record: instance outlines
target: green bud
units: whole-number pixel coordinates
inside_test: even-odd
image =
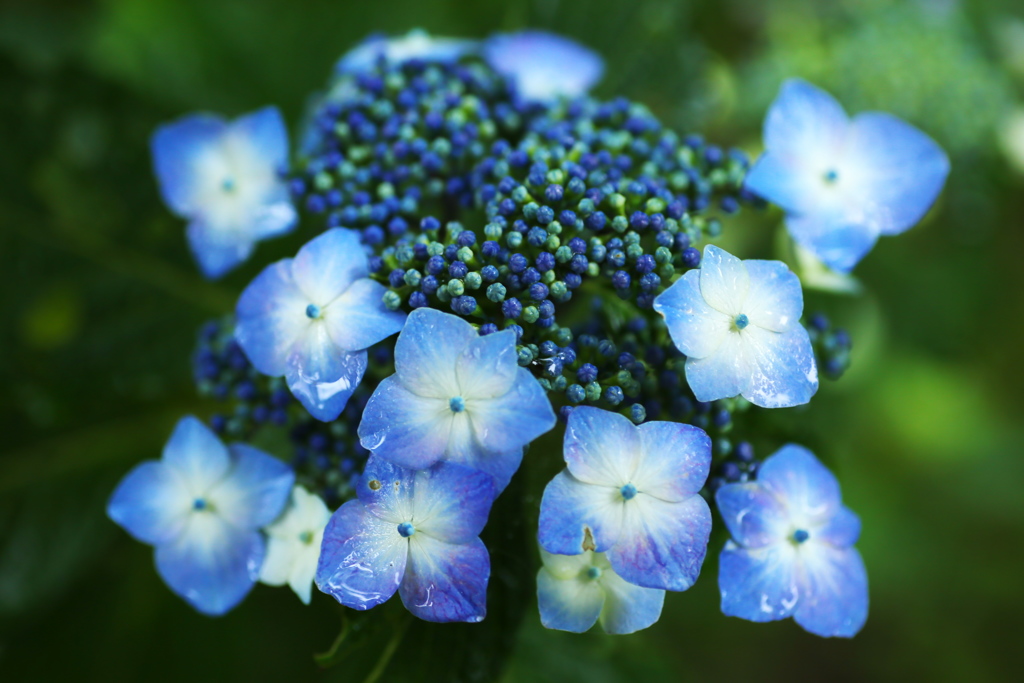
[[[329,189],[333,186],[333,178],[329,173],[322,171],[317,173],[314,179],[314,184],[319,191],[325,191]]]
[[[494,283],[489,285],[486,291],[486,295],[487,299],[495,303],[500,303],[505,300],[506,293],[506,289],[504,285],[500,283]]]
[[[382,300],[386,308],[392,311],[398,310],[400,308],[402,301],[401,297],[395,292],[391,290],[387,290],[383,296]]]
[[[559,237],[555,235],[550,235],[547,239],[544,244],[546,250],[551,251],[556,251],[561,244],[561,241]]]
[[[552,381],[552,389],[560,392],[564,392],[568,385],[568,381],[564,375],[560,375]]]
[[[522,318],[525,322],[530,323],[535,323],[539,318],[539,311],[537,307],[532,305],[524,308],[522,312]]]
[[[612,229],[619,233],[623,233],[629,228],[629,224],[628,219],[624,216],[620,215],[613,218],[611,225]]]
[[[671,263],[672,259],[672,255],[671,250],[663,246],[659,246],[655,251],[654,255],[656,263],[660,264]]]
[[[482,285],[482,275],[478,272],[474,271],[468,273],[464,279],[465,286],[471,290],[478,290]]]
[[[543,284],[550,285],[554,282],[556,278],[556,274],[554,270],[549,270],[542,274],[541,281]]]
[[[557,263],[564,264],[569,262],[574,254],[568,246],[559,246],[554,254]]]
[[[587,401],[592,402],[598,401],[601,397],[602,389],[601,385],[597,381],[589,383],[585,387]]]
[[[445,248],[445,246],[439,242],[433,241],[428,244],[427,248],[427,252],[429,256],[434,256],[443,255]]]
[[[513,249],[517,248],[522,245],[523,238],[521,233],[515,231],[511,231],[505,234],[505,240],[508,247]]]
[[[626,254],[629,259],[634,260],[643,255],[644,251],[640,244],[629,244],[626,249]]]
[[[659,213],[663,212],[666,207],[666,203],[661,199],[656,197],[648,200],[645,205],[646,212],[650,214]]]
[[[485,236],[487,239],[497,241],[503,235],[503,229],[501,225],[496,223],[490,223],[485,226],[484,231]]]
[[[593,262],[588,262],[586,274],[590,277],[596,277],[600,272],[600,264]]]
[[[474,253],[472,249],[468,247],[462,247],[458,249],[456,254],[458,259],[468,264],[469,263],[475,260],[474,257]]]
[[[446,287],[449,294],[453,297],[461,296],[464,293],[465,289],[463,281],[459,279],[453,279],[448,281]]]
[[[436,291],[436,295],[439,301],[446,303],[450,302],[452,297],[447,287],[442,286]]]
[[[405,271],[403,278],[406,283],[407,284],[413,287],[418,287],[421,281],[422,277],[421,273],[415,269],[410,269]]]

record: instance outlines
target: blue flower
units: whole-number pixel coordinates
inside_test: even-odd
[[[363,376],[367,365],[366,348],[401,330],[405,315],[387,310],[382,301],[386,287],[368,278],[368,260],[356,232],[335,227],[302,246],[295,259],[284,259],[267,267],[242,293],[236,308],[236,339],[256,369],[269,376],[284,376],[291,391],[314,417],[323,421],[335,420]]]
[[[454,61],[477,48],[478,42],[473,40],[451,38],[431,37],[426,31],[415,29],[401,37],[391,38],[380,35],[373,35],[341,57],[335,66],[335,71],[341,73],[350,73],[372,68],[381,57],[392,64],[414,59],[445,62]]]
[[[456,462],[492,474],[498,491],[503,490],[521,462],[523,446],[555,426],[556,418],[544,390],[530,372],[518,365],[515,333],[510,329],[479,337],[473,326],[459,317],[428,308],[413,310],[395,345],[395,374],[382,381],[366,405],[358,431],[362,445],[384,459],[408,468],[425,469],[441,459]]]
[[[108,503],[107,515],[139,541],[155,546],[156,570],[171,589],[201,613],[220,616],[242,601],[257,580],[265,554],[265,541],[259,530],[274,520],[283,511],[295,479],[290,468],[273,457],[245,444],[225,445],[195,417],[182,418],[165,447],[161,461],[142,462],[121,481]]]
[[[484,473],[449,463],[440,463],[431,469],[415,471],[399,467],[371,454],[357,488],[357,499],[347,502],[333,514],[325,531],[316,576],[317,587],[349,608],[367,610],[388,600],[397,590],[406,608],[422,620],[441,622],[480,622],[486,614],[486,588],[491,568],[487,549],[478,537],[486,522],[495,494],[492,479]]]
[[[542,624],[547,628],[580,633],[587,631],[599,620],[605,632],[612,634],[627,634],[649,627],[660,618],[665,591],[637,586],[624,580],[615,573],[605,555],[589,551],[576,555],[555,555],[541,549],[543,564],[537,575],[538,602]]]
[[[761,623],[791,617],[807,631],[822,636],[852,637],[862,628],[868,613],[867,573],[857,550],[852,547],[860,533],[859,517],[841,504],[839,485],[833,475],[805,448],[789,444],[765,460],[759,470],[756,482],[726,485],[718,490],[715,500],[732,537],[721,552],[719,581],[722,613]]]
[[[209,114],[194,114],[157,128],[151,142],[155,171],[165,203],[176,214],[190,221],[187,230],[189,244],[202,272],[209,278],[220,277],[247,259],[257,241],[289,232],[296,225],[297,215],[291,203],[287,186],[279,174],[289,161],[287,132],[279,111],[269,106],[230,122]]]
[[[706,502],[698,493],[707,479],[711,457],[711,441],[703,431],[690,425],[671,422],[647,422],[638,427],[624,416],[591,407],[577,407],[569,416],[564,442],[565,469],[548,484],[542,498],[539,525],[539,542],[547,552],[573,556],[591,550],[605,554],[614,571],[627,582],[644,587],[680,591],[688,589],[698,577],[705,554],[711,526],[711,515]]]
[[[604,70],[603,60],[596,53],[569,39],[545,31],[528,30],[512,34],[495,34],[483,44],[483,56],[493,69],[514,81],[521,96],[527,100],[536,101],[548,101],[562,96],[575,97],[586,94],[600,78]]]
[[[766,118],[763,131],[766,151],[747,175],[746,188],[781,207],[787,212],[787,227],[793,238],[833,269],[847,273],[867,254],[881,235],[896,235],[917,224],[938,196],[949,172],[949,160],[941,148],[927,135],[892,115],[868,111],[849,119],[839,103],[827,93],[801,80],[788,80],[783,85]]]
[[[700,270],[690,270],[654,300],[654,307],[665,319],[673,342],[687,357],[685,365],[686,378],[697,400],[706,402],[740,395],[756,405],[767,408],[788,407],[807,403],[818,388],[818,374],[808,333],[799,321],[804,306],[799,279],[781,261],[741,260],[712,245],[707,245]]]

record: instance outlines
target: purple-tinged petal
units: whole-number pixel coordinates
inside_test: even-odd
[[[641,449],[640,436],[636,426],[627,418],[619,414],[584,405],[573,410],[568,420],[563,443],[564,457],[569,471],[578,481],[590,484],[600,484],[617,488],[629,482],[636,471]]]
[[[557,420],[546,393],[534,376],[524,368],[516,368],[515,380],[508,392],[496,398],[466,400],[466,411],[472,424],[477,441],[485,449],[492,452],[508,452],[522,447],[553,428]]]
[[[249,592],[257,579],[265,551],[264,539],[258,531],[236,529],[214,512],[190,514],[185,529],[175,540],[157,546],[155,555],[157,571],[172,591],[184,599],[198,611],[213,616],[224,614],[240,602]]]
[[[631,481],[639,491],[668,502],[680,502],[699,492],[706,482],[711,462],[711,440],[704,431],[691,425],[672,422],[652,421],[640,425],[639,430],[642,455]]]
[[[417,395],[448,400],[459,395],[460,388],[456,380],[456,368],[460,355],[478,335],[473,326],[459,317],[429,308],[419,308],[410,313],[396,343],[395,354],[395,365],[397,374],[406,388]]]
[[[352,500],[341,506],[332,516],[325,530],[315,580],[317,587],[346,606],[359,610],[369,609],[388,600],[398,588],[406,571],[409,543],[398,533],[396,525],[376,517],[359,500]]]
[[[185,416],[178,422],[173,433],[164,448],[162,457],[165,465],[180,475],[188,491],[195,496],[204,493],[213,485],[224,477],[231,467],[231,460],[227,448],[210,429],[194,416]]]
[[[505,330],[471,340],[457,359],[456,374],[462,398],[484,399],[501,397],[507,394],[521,377],[521,369],[518,364],[515,333],[510,330]]]
[[[228,446],[233,462],[228,476],[212,489],[207,497],[217,514],[239,529],[258,529],[273,522],[283,510],[290,496],[295,479],[294,473],[290,467],[276,458],[246,444],[237,443]]]
[[[426,399],[409,391],[399,379],[399,375],[392,375],[381,382],[371,396],[364,409],[358,432],[362,446],[384,459],[406,467],[421,469],[431,466],[445,455],[451,430],[452,412],[446,399]]]
[[[747,388],[750,380],[751,367],[739,332],[729,332],[715,351],[707,356],[700,358],[687,358],[685,365],[686,379],[697,400],[705,402],[737,396]]]
[[[804,307],[800,279],[782,261],[764,260],[745,260],[750,280],[750,287],[743,310],[751,324],[776,332],[785,332],[798,323]]]
[[[584,483],[574,478],[567,470],[562,470],[546,487],[542,498],[540,510],[538,539],[542,547],[550,553],[573,555],[589,550],[604,552],[619,542],[623,519],[623,499],[617,487],[603,486]]]
[[[754,326],[749,327],[741,333],[745,345],[751,373],[747,385],[742,392],[743,397],[758,406],[765,408],[786,408],[807,403],[816,392],[819,384],[816,364],[813,351],[806,329],[798,323],[785,333],[777,333]]]
[[[861,526],[859,517],[847,507],[841,505],[833,517],[822,527],[813,533],[816,540],[829,544],[837,548],[845,548],[854,545],[860,536]]]
[[[541,549],[543,564],[537,575],[537,595],[541,621],[546,628],[581,633],[590,629],[600,616],[605,602],[605,592],[600,582],[586,573],[592,566],[591,561],[593,556],[591,552],[571,556],[550,554]]]
[[[824,523],[835,515],[841,504],[841,496],[838,482],[832,473],[807,449],[795,444],[788,444],[766,459],[758,470],[757,482],[773,493],[786,507],[791,518],[802,523]]]
[[[625,512],[619,537],[614,546],[608,550],[607,557],[616,573],[628,582],[644,587],[678,591],[686,590],[696,581],[705,556],[711,527],[711,514],[707,504],[701,496],[695,495],[682,502],[669,503],[641,493],[624,504]]]
[[[427,535],[417,533],[409,538],[409,561],[399,590],[403,604],[415,617],[434,622],[481,622],[486,614],[486,590],[490,572],[489,553],[481,540],[476,538],[464,544],[450,544]]]
[[[314,418],[326,422],[334,421],[341,413],[365,373],[368,359],[366,350],[353,353],[344,353],[334,348],[337,356],[331,360],[330,366],[337,372],[340,367],[340,376],[332,382],[311,382],[299,373],[301,366],[297,363],[287,366],[285,380],[291,392]]]
[[[699,286],[701,295],[710,307],[729,316],[736,316],[743,312],[743,305],[747,298],[749,287],[749,276],[744,261],[713,245],[707,245],[704,250],[699,272]]]
[[[181,477],[162,462],[148,461],[138,465],[121,480],[108,502],[107,515],[136,539],[142,542],[155,545],[176,538],[184,527],[194,500]]]
[[[439,463],[430,469],[416,472],[412,502],[412,522],[417,530],[439,540],[454,544],[466,543],[478,536],[485,526],[491,506],[496,494],[492,477],[486,473],[449,463]]]
[[[784,82],[776,99],[772,104],[764,122],[763,137],[769,153],[782,155],[782,157],[803,160],[812,166],[816,160],[823,159],[823,170],[827,169],[828,160],[833,159],[840,153],[846,144],[849,128],[849,120],[840,104],[828,93],[802,80],[791,79]]]
[[[413,495],[418,471],[396,465],[380,457],[376,454],[370,454],[357,486],[357,496],[365,507],[376,516],[395,525],[411,519],[413,515]]]
[[[331,339],[337,346],[348,351],[362,350],[400,331],[405,321],[405,314],[401,312],[389,311],[382,302],[382,297],[387,290],[383,285],[367,278],[363,278],[352,283],[342,295],[323,308],[322,315]]]
[[[216,174],[216,169],[205,170],[218,161],[221,138],[228,126],[223,119],[207,114],[193,114],[159,127],[151,138],[151,145],[155,172],[163,199],[170,209],[182,217],[194,217],[202,203],[203,193],[207,190],[210,179]]]
[[[705,301],[700,289],[700,271],[695,269],[687,272],[654,300],[653,308],[664,317],[673,342],[680,351],[689,357],[702,358],[714,352],[718,347],[729,330],[732,320],[728,315],[713,308]]]
[[[235,338],[254,367],[262,373],[274,377],[282,376],[286,372],[288,355],[298,340],[313,323],[306,314],[306,309],[310,302],[300,291],[292,276],[291,259],[284,259],[268,266],[245,288],[237,303]]]
[[[877,241],[879,234],[876,229],[862,221],[852,220],[846,215],[833,211],[819,213],[787,216],[786,221],[787,230],[797,243],[810,251],[829,268],[843,274],[848,273],[873,247]]]
[[[628,634],[647,628],[657,622],[661,615],[665,594],[664,590],[641,587],[626,581],[609,568],[600,578],[600,582],[605,592],[605,604],[600,616],[600,621],[605,631],[611,634]]]
[[[310,302],[324,308],[340,295],[356,280],[369,276],[368,259],[357,232],[342,228],[332,228],[304,245],[297,254],[292,265],[293,276],[298,287]]]
[[[737,543],[748,548],[758,548],[785,540],[792,530],[792,525],[785,506],[766,488],[759,483],[747,483],[729,484],[721,487],[715,494],[715,502],[732,537]]]
[[[807,548],[808,552],[801,552],[801,575],[803,591],[794,614],[795,621],[810,633],[825,637],[853,637],[863,626],[867,617],[869,601],[866,570],[860,555],[855,548],[837,549],[825,544],[815,544],[813,548]]]
[[[583,95],[600,79],[604,69],[603,61],[596,53],[569,39],[545,31],[528,30],[513,34],[495,34],[484,43],[483,50],[484,58],[492,68],[514,81],[521,96],[530,101],[547,101],[561,96],[572,97]]]
[[[794,567],[796,550],[788,541],[750,550],[742,548],[729,540],[720,555],[719,572],[719,587],[721,594],[721,611],[727,616],[733,616],[756,622],[766,622],[782,619],[792,615],[801,595],[794,573]]]

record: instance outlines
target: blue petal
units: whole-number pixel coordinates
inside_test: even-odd
[[[402,522],[411,520],[413,513],[413,499],[416,475],[418,471],[396,465],[372,453],[367,461],[357,487],[357,495],[361,503],[377,517],[396,525]]]
[[[720,556],[719,571],[719,587],[721,594],[721,611],[727,616],[733,616],[756,622],[767,622],[781,619],[791,616],[801,596],[794,575],[794,567],[796,552],[788,541],[751,550],[740,548],[730,540],[725,546]]]
[[[626,581],[643,587],[679,591],[686,590],[696,581],[705,556],[711,527],[711,514],[707,504],[700,495],[695,495],[682,502],[672,504],[641,493],[624,505],[625,513],[618,542],[606,553],[612,568]]]
[[[291,392],[314,418],[327,423],[337,419],[364,375],[367,365],[368,357],[366,351],[347,353],[337,351],[335,346],[336,357],[332,358],[328,367],[335,369],[340,368],[340,376],[333,381],[323,382],[311,382],[301,375],[299,365],[289,365],[286,372],[286,382]]]
[[[771,106],[765,120],[763,132],[765,145],[770,153],[798,159],[813,159],[821,157],[835,156],[845,144],[849,128],[849,121],[840,104],[828,93],[806,82],[792,78],[783,83],[778,96]]]
[[[743,310],[752,324],[776,332],[784,332],[798,324],[803,310],[802,290],[799,278],[782,261],[762,260],[745,260],[750,280],[750,287]]]
[[[197,218],[188,224],[186,235],[192,253],[204,276],[210,279],[217,279],[248,259],[253,250],[255,237],[245,233],[230,233],[212,226],[203,218]]]
[[[700,271],[695,269],[687,272],[670,287],[656,298],[653,305],[654,309],[664,317],[673,342],[682,353],[689,357],[702,358],[712,353],[720,345],[723,338],[729,331],[731,320],[728,315],[712,308],[704,299],[700,289]]]
[[[514,383],[506,394],[493,398],[467,400],[465,411],[469,416],[478,443],[486,450],[492,452],[506,452],[518,450],[554,427],[557,421],[546,392],[532,374],[524,368],[517,368]]]
[[[857,115],[852,122],[848,162],[855,177],[856,192],[863,203],[859,209],[866,213],[870,226],[882,234],[893,235],[909,229],[921,219],[935,201],[945,182],[950,166],[948,158],[942,149],[928,136],[916,128],[891,115],[877,112],[870,112]]]
[[[239,299],[236,308],[236,323],[235,338],[254,367],[262,373],[274,377],[282,376],[286,373],[288,355],[295,343],[312,324],[305,311],[310,302],[299,290],[292,276],[291,259],[285,259],[268,266],[246,287]]]
[[[214,513],[190,515],[188,524],[182,534],[174,541],[159,545],[156,550],[156,564],[158,572],[168,586],[197,610],[207,615],[221,615],[230,610],[244,598],[254,585],[264,558],[265,541],[258,531],[236,529]]]
[[[269,167],[276,169],[286,168],[289,158],[289,146],[286,126],[279,110],[275,107],[269,106],[240,117],[230,124],[231,133],[245,140],[257,157]]]
[[[745,189],[791,213],[812,212],[820,211],[823,201],[827,201],[829,188],[823,184],[823,173],[827,173],[827,168],[820,168],[821,164],[827,164],[828,160],[822,159],[818,162],[769,150],[759,157],[750,170],[744,180]]]
[[[491,476],[483,472],[444,462],[436,464],[432,469],[418,471],[413,482],[414,488],[411,505],[412,511],[411,520],[417,530],[439,540],[454,544],[466,543],[478,536],[485,526],[496,492]]]
[[[236,443],[229,447],[233,462],[232,468],[227,478],[210,491],[209,497],[217,512],[232,524],[240,529],[257,529],[272,523],[283,510],[290,496],[295,479],[294,473],[290,467],[276,458],[246,444]]]
[[[810,632],[823,637],[853,637],[863,626],[867,617],[869,601],[866,570],[860,555],[855,548],[836,549],[824,544],[818,544],[811,553],[801,554],[804,589],[794,616],[797,623]]]
[[[545,556],[544,565],[537,574],[537,596],[541,622],[545,628],[581,633],[590,629],[600,616],[605,602],[605,593],[600,582],[588,577],[585,572],[590,567],[590,552],[574,556],[558,556],[542,552]],[[558,566],[551,567],[551,562]]]
[[[660,617],[666,591],[638,586],[626,581],[609,569],[601,577],[600,581],[605,593],[605,604],[600,616],[601,625],[608,634],[628,634],[647,628],[657,622]]]
[[[879,234],[878,230],[863,222],[852,221],[842,213],[834,211],[827,211],[803,216],[791,215],[786,218],[787,230],[796,242],[810,251],[828,267],[840,273],[848,273],[873,247],[877,241]]]
[[[710,307],[730,316],[735,316],[743,312],[743,305],[747,298],[749,287],[749,276],[744,261],[713,245],[707,245],[704,250],[699,272],[699,285],[701,295]]]
[[[396,525],[376,517],[357,499],[345,503],[333,514],[325,530],[315,580],[317,587],[346,606],[359,610],[369,609],[388,600],[398,588],[406,569],[408,556],[408,541],[398,533]]]
[[[687,358],[684,366],[687,381],[697,400],[707,402],[739,395],[747,386],[750,380],[751,369],[740,333],[730,332],[723,337],[721,344],[712,353],[702,358]]]
[[[311,303],[323,308],[345,292],[353,282],[369,275],[368,258],[356,231],[340,228],[332,228],[307,243],[300,249],[292,263],[292,273],[298,287]]]
[[[155,545],[177,537],[183,529],[192,506],[193,499],[181,478],[162,462],[148,461],[138,465],[122,479],[108,502],[107,515],[139,541]]]
[[[396,371],[404,386],[410,391],[421,396],[442,398],[446,401],[457,395],[460,390],[456,376],[456,368],[460,355],[478,335],[472,325],[459,317],[430,308],[420,308],[410,313],[396,343],[395,354]]]
[[[382,299],[387,289],[381,284],[364,277],[352,283],[346,291],[323,309],[322,314],[331,338],[336,345],[348,351],[362,350],[400,331],[406,318],[404,312],[390,311],[384,306]]]
[[[711,440],[704,431],[691,425],[672,422],[650,421],[639,426],[642,455],[631,481],[639,491],[669,502],[680,502],[699,492],[706,481],[711,463]]]
[[[444,456],[448,444],[452,421],[452,414],[447,399],[423,398],[405,388],[397,375],[392,375],[381,382],[367,402],[358,429],[361,445],[382,458],[403,466],[418,469],[429,467]]]
[[[504,491],[513,476],[518,470],[523,459],[524,449],[520,448],[504,452],[492,452],[486,451],[479,447],[470,447],[458,452],[449,452],[444,461],[462,465],[490,476],[496,495]]]
[[[350,353],[334,344],[325,321],[317,320],[305,328],[290,350],[286,359],[286,374],[291,385],[293,379],[312,384],[334,383],[341,377],[354,377],[353,357],[359,352]],[[356,381],[361,378],[361,371]]]
[[[815,532],[816,538],[837,548],[844,548],[854,545],[858,540],[861,529],[861,525],[859,517],[845,506],[841,506],[827,524]]]
[[[228,450],[213,432],[194,416],[186,416],[179,421],[163,450],[163,463],[181,476],[186,487],[193,493],[203,492],[224,477],[231,465],[231,461]]]
[[[158,127],[151,140],[151,146],[155,171],[163,199],[170,209],[181,217],[193,217],[201,204],[201,191],[206,189],[205,179],[197,168],[205,156],[216,152],[227,125],[221,118],[206,114],[193,114]]]
[[[401,62],[413,59],[438,62],[454,61],[476,48],[476,41],[461,39],[432,37],[423,31],[413,30],[404,36],[390,39],[384,36],[373,36],[343,56],[335,65],[335,71],[341,73],[353,73],[375,66],[377,61],[382,57],[391,62]]]
[[[399,590],[403,604],[415,617],[434,622],[481,622],[486,614],[486,590],[490,572],[490,562],[488,552],[482,541],[476,538],[464,544],[451,544],[418,533],[409,538],[409,562]]]
[[[826,522],[832,518],[840,508],[841,496],[838,482],[832,473],[806,448],[793,444],[788,444],[766,459],[758,470],[757,482],[768,489],[787,507],[791,516]]]
[[[478,399],[499,397],[507,394],[522,377],[523,369],[519,367],[515,333],[510,330],[504,330],[499,332],[471,339],[457,360],[456,373],[458,384],[463,397]]]
[[[574,409],[569,418],[564,437],[563,450],[568,469],[575,479],[586,483],[604,485],[618,488],[630,482],[637,468],[641,451],[640,435],[636,426],[627,418],[619,414],[593,407],[583,406]]]
[[[298,220],[298,214],[291,202],[287,186],[282,183],[269,190],[262,198],[262,202],[258,205],[254,205],[250,210],[246,223],[246,233],[251,240],[261,240],[286,234],[296,227]]]
[[[748,548],[757,548],[785,540],[791,530],[791,523],[785,506],[765,487],[758,483],[726,484],[715,493],[715,502],[731,535],[736,542]]]
[[[515,82],[519,93],[527,100],[546,101],[560,96],[575,97],[585,94],[600,78],[604,69],[603,61],[596,53],[569,39],[543,31],[523,31],[515,34],[496,34],[486,41],[483,48],[484,57],[491,67]]]
[[[742,392],[743,397],[758,406],[765,408],[786,408],[807,403],[816,392],[819,384],[816,364],[812,347],[806,329],[797,323],[789,331],[782,333],[773,332],[752,325],[740,334],[746,344],[745,352],[750,364],[750,374],[747,385]]]
[[[595,485],[584,483],[574,478],[567,470],[563,470],[546,486],[541,502],[539,522],[538,539],[544,549],[552,553],[570,555],[580,554],[586,550],[606,551],[619,541],[623,520],[623,500],[617,487]]]

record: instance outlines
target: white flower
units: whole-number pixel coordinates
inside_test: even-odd
[[[312,585],[318,562],[324,530],[331,514],[323,500],[299,485],[293,489],[290,506],[279,520],[264,529],[268,537],[267,553],[260,575],[260,582],[275,586],[288,584],[306,605],[310,602]]]

